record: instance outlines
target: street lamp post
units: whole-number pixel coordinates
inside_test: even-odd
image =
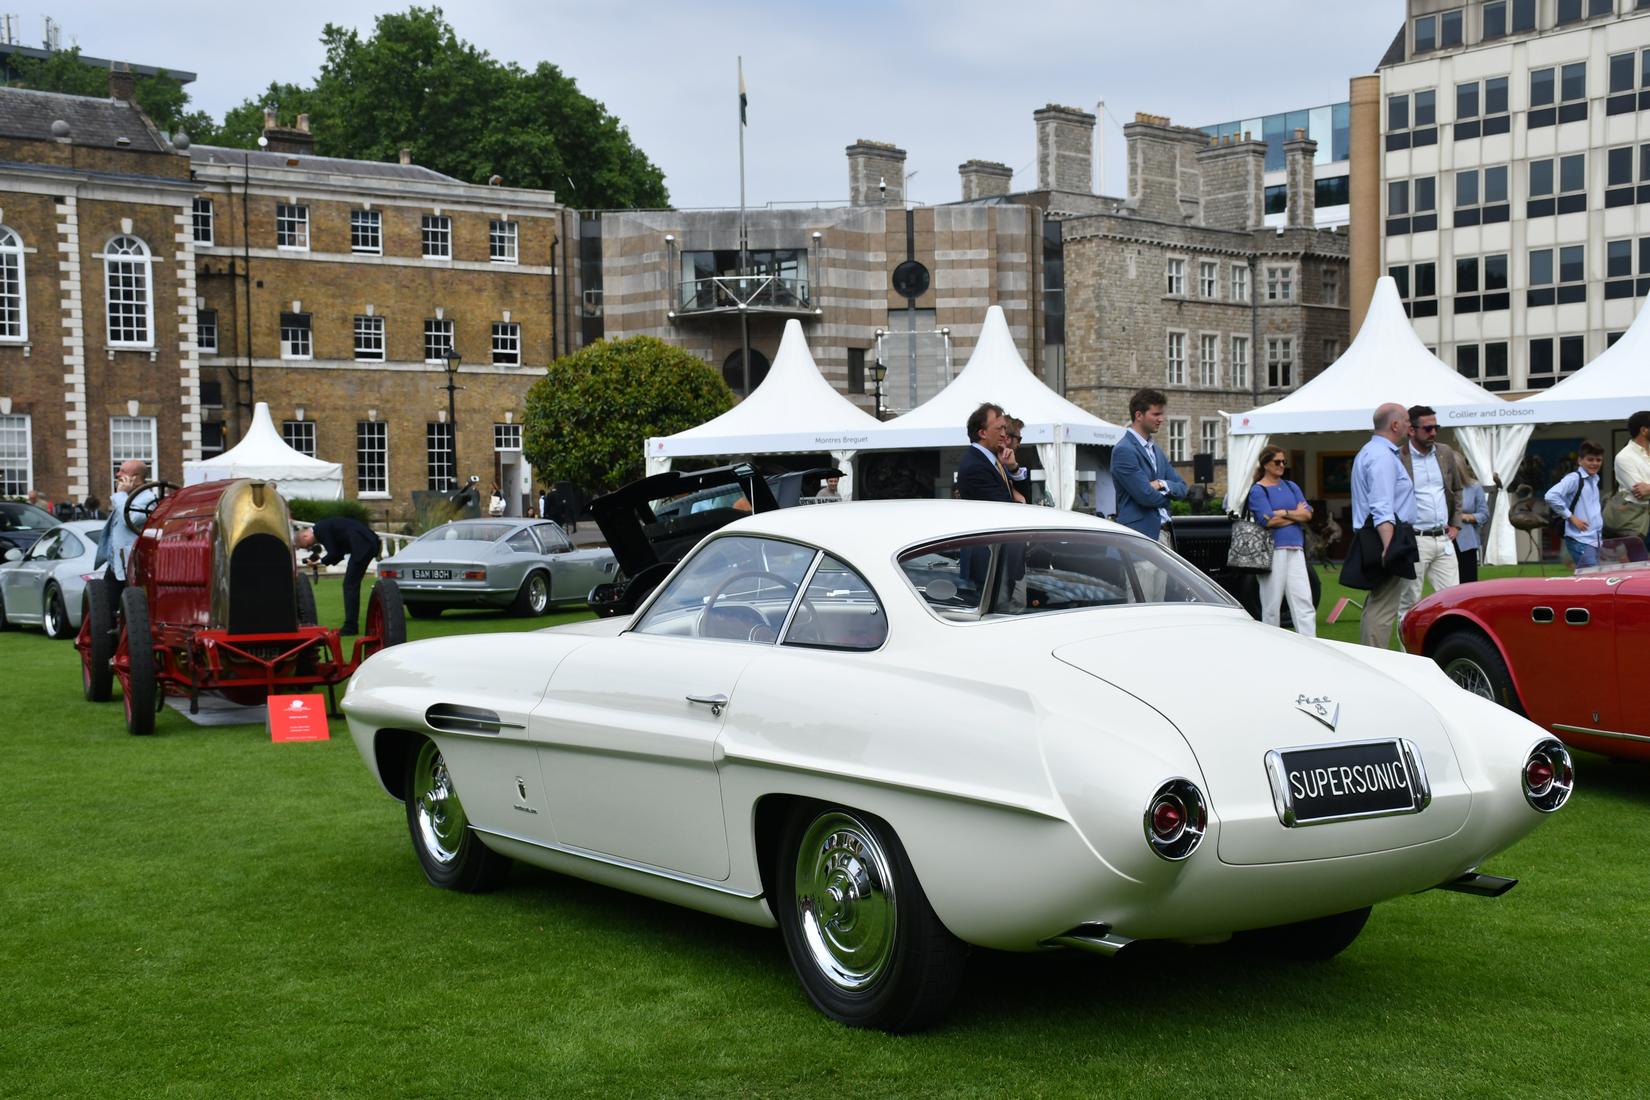
[[[449,451],[451,469],[450,478],[453,488],[458,485],[456,438],[456,427],[455,392],[459,387],[455,383],[463,358],[450,346],[443,362],[447,380],[445,386],[447,392]]]
[[[874,385],[875,399],[875,417],[880,421],[884,419],[883,386],[887,371],[886,366],[879,354],[871,366],[871,374]]]

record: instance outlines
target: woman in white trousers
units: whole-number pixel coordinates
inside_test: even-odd
[[[1310,638],[1316,636],[1316,612],[1312,602],[1304,542],[1304,531],[1313,514],[1298,485],[1282,476],[1287,472],[1287,455],[1283,448],[1269,444],[1262,452],[1248,502],[1255,521],[1271,530],[1274,541],[1272,568],[1259,576],[1259,592],[1263,623],[1280,626],[1282,601],[1287,595],[1294,630]]]

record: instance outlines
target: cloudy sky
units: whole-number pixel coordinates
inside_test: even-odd
[[[1121,125],[1140,110],[1196,126],[1344,100],[1351,75],[1371,72],[1404,19],[1404,0],[1046,0],[1023,7],[997,0],[835,0],[829,3],[704,0],[691,4],[659,0],[465,0],[444,9],[460,36],[499,57],[530,67],[545,59],[559,66],[627,125],[634,140],[664,171],[673,202],[683,207],[738,204],[736,60],[742,54],[751,105],[745,143],[750,204],[841,201],[848,191],[844,147],[860,138],[892,142],[908,150],[909,198],[930,204],[959,198],[957,166],[971,157],[999,161],[1015,169],[1015,188],[1035,186],[1033,110],[1049,102],[1094,109],[1105,101],[1105,192],[1125,191]],[[21,18],[23,44],[39,45],[44,14],[61,23],[63,45],[77,44],[87,54],[194,71],[193,103],[216,116],[277,80],[308,83],[321,63],[320,30],[328,20],[370,32],[375,14],[405,7],[359,0],[287,0],[276,7],[199,2],[72,0],[50,9],[5,5]]]

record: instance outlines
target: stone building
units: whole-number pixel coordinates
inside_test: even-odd
[[[0,372],[0,476],[7,493],[37,487],[58,499],[108,498],[114,466],[127,457],[145,457],[157,477],[181,482],[183,463],[233,445],[249,421],[254,402],[268,402],[290,445],[344,465],[346,491],[389,519],[409,517],[414,491],[449,488],[455,475],[499,482],[516,510],[533,485],[519,446],[525,393],[550,359],[576,347],[577,280],[557,275],[574,220],[548,192],[466,184],[410,163],[388,164],[315,157],[305,118],[285,127],[266,119],[266,148],[254,152],[199,146],[160,134],[130,99],[130,78],[115,74],[109,100],[0,89]],[[457,433],[448,413],[449,353],[459,356],[453,394]]]
[[[1046,382],[1105,419],[1127,424],[1127,398],[1142,386],[1162,389],[1169,397],[1168,420],[1159,440],[1190,482],[1195,454],[1211,455],[1214,485],[1224,486],[1225,422],[1219,413],[1244,410],[1288,393],[1338,357],[1348,341],[1346,234],[1315,226],[1315,142],[1298,133],[1285,143],[1286,225],[1266,226],[1267,146],[1260,140],[1215,140],[1203,130],[1175,126],[1163,117],[1140,115],[1124,129],[1128,144],[1128,197],[1115,199],[1092,192],[1094,114],[1050,104],[1034,114],[1038,132],[1038,190],[1009,193],[1005,169],[984,183],[1000,190],[981,197],[980,161],[962,165],[963,193],[973,201],[1025,203],[1043,215],[1045,351],[1042,363]]]
[[[1030,360],[1040,352],[1040,221],[1037,211],[1022,205],[905,207],[905,151],[887,143],[860,141],[847,148],[850,201],[842,207],[748,210],[746,217],[748,276],[740,279],[740,215],[737,210],[608,212],[582,221],[583,246],[595,260],[584,267],[585,299],[601,316],[586,336],[654,336],[718,364],[735,392],[745,392],[743,341],[748,327],[752,386],[761,382],[788,318],[802,320],[812,352],[825,378],[870,412],[876,403],[871,369],[880,356],[887,370],[882,402],[889,415],[905,411],[938,392],[970,354],[988,305],[1002,305],[1021,352]]]

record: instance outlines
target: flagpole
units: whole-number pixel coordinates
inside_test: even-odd
[[[739,107],[740,238],[739,273],[740,301],[739,305],[741,324],[742,346],[741,362],[743,374],[743,392],[746,397],[751,391],[750,348],[748,317],[748,229],[746,213],[746,193],[744,131],[746,124],[746,94],[740,55],[738,61]]]

